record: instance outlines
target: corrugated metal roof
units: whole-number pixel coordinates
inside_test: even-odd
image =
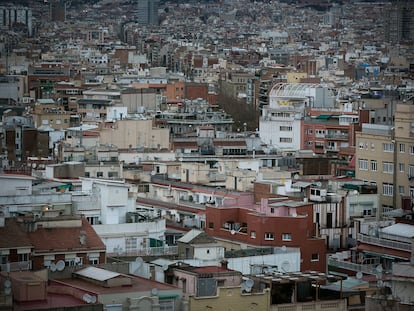
[[[78,275],[99,281],[105,281],[116,277],[121,275],[118,273],[99,268],[93,267],[92,266],[80,270],[76,272],[74,272]]]
[[[399,223],[398,223],[382,229],[381,228],[381,232],[387,234],[405,237],[412,238],[410,237],[414,237],[414,225],[405,224]]]
[[[187,232],[184,236],[177,240],[177,241],[185,243],[190,243],[191,241],[202,233],[202,231],[195,229],[190,230],[192,231]]]

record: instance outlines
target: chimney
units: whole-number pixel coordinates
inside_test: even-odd
[[[221,267],[225,269],[228,269],[228,261],[226,260],[222,260],[221,263]]]
[[[81,245],[85,245],[86,243],[87,235],[86,231],[83,230],[81,231],[80,232],[79,240]]]
[[[5,227],[5,216],[3,212],[0,212],[0,228]]]

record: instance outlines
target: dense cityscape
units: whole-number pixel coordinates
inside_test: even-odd
[[[127,310],[180,311],[216,310],[231,311],[278,311],[413,310],[414,303],[414,2],[409,0],[370,1],[342,0],[270,0],[266,1],[234,0],[165,1],[159,0],[1,0],[0,7],[0,310],[49,310],[120,311]]]

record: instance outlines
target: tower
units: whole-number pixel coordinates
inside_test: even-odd
[[[52,21],[56,21],[65,22],[66,20],[66,4],[65,0],[51,0],[49,5],[50,15],[50,20]]]
[[[138,0],[138,13],[137,15],[138,19],[138,23],[144,25],[158,25],[158,7],[159,1],[157,0]]]
[[[414,40],[414,2],[407,0],[393,0],[390,8],[387,13],[386,18],[386,29],[385,33],[386,35],[385,40],[391,43],[399,43],[403,41],[409,41]]]

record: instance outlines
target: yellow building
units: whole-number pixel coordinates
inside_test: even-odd
[[[270,302],[270,293],[268,289],[266,289],[262,292],[246,293],[242,293],[242,290],[240,286],[231,286],[227,287],[217,287],[217,296],[199,297],[190,296],[188,303],[189,305],[188,310],[195,311],[203,311],[207,310],[216,311],[226,311],[230,310],[237,311],[252,311],[250,310],[264,311],[269,310]]]
[[[355,169],[357,178],[365,180],[369,183],[377,185],[380,196],[380,203],[383,208],[402,208],[402,198],[409,197],[414,200],[414,106],[407,104],[397,104],[394,119],[394,127],[390,126],[374,124],[363,124],[362,131],[356,133],[356,165]]]

